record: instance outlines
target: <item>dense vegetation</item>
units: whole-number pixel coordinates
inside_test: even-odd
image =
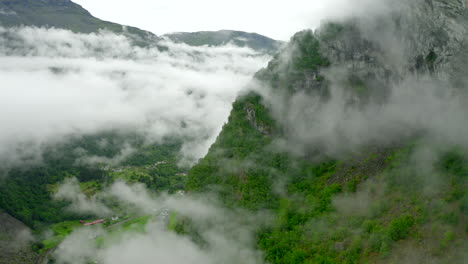
[[[110,132],[98,135],[86,136],[70,139],[67,143],[56,145],[50,145],[43,155],[43,161],[36,165],[10,168],[0,181],[0,207],[32,228],[39,229],[53,223],[87,217],[74,214],[63,209],[67,206],[66,202],[53,200],[52,196],[57,187],[65,178],[76,177],[82,184],[82,190],[88,195],[93,195],[104,186],[118,179],[124,179],[130,182],[144,182],[151,190],[158,191],[164,190],[175,191],[184,188],[185,177],[183,173],[185,169],[180,169],[177,164],[178,160],[177,155],[181,145],[180,141],[168,139],[165,144],[146,145],[142,137],[135,135]],[[110,165],[101,162],[93,163],[86,163],[84,158],[97,156],[111,159],[119,154],[126,145],[130,145],[135,148],[135,152],[122,160],[120,164]]]
[[[264,250],[268,263],[354,263],[397,262],[410,254],[417,254],[422,263],[438,258],[446,263],[461,263],[468,236],[467,214],[468,200],[468,157],[463,149],[447,146],[445,152],[438,153],[436,165],[424,172],[412,159],[419,149],[426,147],[428,143],[414,138],[403,139],[397,144],[364,147],[339,160],[328,157],[315,158],[306,156],[298,156],[275,148],[273,143],[282,138],[284,129],[273,118],[260,95],[252,93],[238,99],[234,104],[229,120],[206,157],[189,171],[188,190],[201,192],[210,191],[217,192],[226,205],[232,207],[238,206],[254,210],[270,209],[276,213],[276,222],[258,232],[258,246]],[[264,69],[257,74],[256,78],[281,92],[293,93],[299,89],[319,90],[322,95],[327,95],[327,83],[318,70],[329,65],[329,61],[320,55],[320,41],[315,33],[306,30],[293,37],[287,49],[292,53],[286,59],[280,54]],[[331,24],[326,32],[320,32],[322,38],[330,39],[341,33],[342,27]],[[313,81],[305,86],[306,78],[314,75]]]

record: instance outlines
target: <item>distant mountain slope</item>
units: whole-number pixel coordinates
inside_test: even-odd
[[[106,29],[118,33],[128,33],[142,37],[154,37],[155,35],[149,32],[133,27],[129,27],[114,23],[101,20],[93,16],[86,10],[79,5],[69,0],[0,0],[0,26],[8,27],[25,25],[26,26],[40,26],[53,27],[67,29],[81,33],[90,33],[99,31],[101,29]]]
[[[116,33],[128,35],[142,44],[159,39],[155,34],[135,27],[126,26],[116,23],[101,20],[95,17],[89,12],[81,6],[69,0],[0,0],[0,26],[6,27],[21,26],[53,27],[71,30],[80,33],[90,33],[105,29]],[[276,53],[282,44],[282,42],[255,33],[227,30],[222,30],[218,31],[186,32],[174,33],[163,35],[172,41],[185,43],[192,46],[200,46],[204,45],[219,46],[230,42],[234,44],[242,47],[246,46],[258,51],[262,51],[271,54]]]
[[[263,50],[273,54],[282,46],[282,42],[267,37],[260,34],[229,30],[221,30],[219,31],[211,31],[189,32],[181,32],[166,34],[164,36],[176,42],[181,42],[189,45],[196,46],[208,45],[211,46],[218,46],[230,43],[243,47],[246,46],[256,50]]]

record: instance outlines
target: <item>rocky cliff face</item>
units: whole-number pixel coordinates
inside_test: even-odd
[[[335,65],[345,67],[361,75],[369,75],[381,80],[387,80],[390,71],[395,80],[402,79],[406,75],[415,73],[419,74],[430,73],[443,80],[449,80],[460,72],[460,63],[465,63],[463,54],[467,52],[468,14],[465,0],[429,0],[425,1],[395,1],[396,6],[384,16],[362,18],[348,23],[344,27],[337,29],[330,25],[324,27],[319,34],[321,40],[322,54],[329,59]],[[328,32],[333,30],[341,32]]]
[[[419,0],[415,1],[395,1],[391,8],[383,15],[376,16],[371,14],[367,17],[348,20],[344,22],[328,22],[315,32],[303,32],[296,35],[283,53],[274,60],[266,70],[259,74],[267,74],[266,79],[277,81],[272,75],[284,76],[293,73],[298,75],[296,88],[317,87],[317,83],[313,82],[324,69],[323,66],[339,67],[343,71],[347,72],[350,78],[357,82],[366,80],[370,84],[374,81],[379,85],[397,82],[409,75],[420,75],[431,74],[441,80],[452,81],[465,71],[466,60],[468,49],[468,12],[466,0]],[[329,62],[320,64],[321,68],[299,67],[293,65],[297,59],[313,55],[314,51],[310,52],[306,49],[301,48],[308,38],[315,38],[320,49],[315,56],[321,56]],[[271,85],[276,87],[278,82]],[[301,76],[301,70],[305,75]]]

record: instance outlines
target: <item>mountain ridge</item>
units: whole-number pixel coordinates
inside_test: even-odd
[[[259,34],[232,30],[220,30],[216,31],[183,32],[176,32],[163,35],[163,37],[167,37],[173,41],[183,43],[194,46],[201,46],[205,45],[212,46],[218,46],[230,43],[243,47],[246,46],[256,50],[264,50],[270,53],[274,53],[278,51],[283,44],[283,42],[275,40]]]
[[[9,27],[14,26],[37,26],[54,27],[68,29],[75,32],[84,33],[89,33],[96,32],[101,29],[105,29],[117,33],[123,33],[127,32],[145,38],[157,37],[152,33],[133,27],[123,26],[119,24],[101,20],[91,15],[91,13],[79,5],[69,0],[43,0],[39,1],[29,0],[0,0],[0,10],[4,11],[0,15],[0,25]]]

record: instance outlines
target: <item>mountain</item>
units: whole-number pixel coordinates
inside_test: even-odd
[[[178,141],[148,147],[143,139],[133,133],[110,132],[73,138],[67,142],[43,147],[44,157],[40,166],[9,168],[9,178],[0,178],[0,207],[9,213],[0,216],[18,226],[24,227],[9,216],[19,219],[37,232],[51,229],[53,234],[33,246],[38,253],[44,253],[56,247],[79,224],[78,219],[94,219],[92,215],[79,215],[65,209],[67,202],[51,199],[50,195],[65,178],[74,177],[80,181],[79,188],[89,197],[117,179],[145,183],[151,191],[176,191],[184,188],[190,193],[216,193],[225,206],[243,213],[264,216],[270,220],[255,233],[255,247],[262,251],[268,263],[466,263],[468,239],[468,157],[466,137],[468,41],[467,0],[392,1],[387,11],[375,10],[362,17],[326,23],[316,31],[306,30],[294,35],[281,53],[275,55],[267,67],[259,71],[252,82],[250,92],[239,97],[234,104],[228,121],[205,157],[186,174],[177,167]],[[80,165],[75,162],[83,153],[110,159],[118,155],[126,143],[130,143],[137,150],[119,165],[102,167]],[[201,248],[210,248],[189,218],[177,222],[177,215],[172,215],[171,226],[183,239],[196,241]],[[10,7],[21,1],[1,1],[1,22],[16,16],[22,11]],[[192,45],[214,45],[237,40],[247,45],[236,37],[190,40]],[[31,7],[52,1],[30,1]],[[2,236],[12,236],[5,230],[0,230]],[[219,229],[233,229],[230,224]]]
[[[212,46],[220,46],[229,43],[242,47],[246,46],[255,50],[263,50],[269,53],[276,53],[283,43],[279,41],[254,33],[249,33],[240,31],[226,30],[222,30],[218,31],[185,32],[180,32],[163,35],[175,42],[179,42],[194,46],[201,46],[205,45]]]
[[[467,1],[447,0],[396,1],[391,9],[381,14],[326,23],[315,32],[309,30],[297,33],[282,52],[273,59],[266,68],[258,72],[251,92],[238,98],[227,122],[207,155],[190,170],[187,190],[193,192],[216,192],[229,208],[241,207],[254,211],[271,210],[275,216],[274,224],[258,232],[258,247],[264,251],[267,263],[466,263],[468,238],[468,152],[461,135],[456,134],[467,129],[462,119],[450,123],[467,112],[465,107],[446,109],[457,104],[466,105],[467,88],[466,67],[468,63],[468,20]]]
[[[52,195],[64,179],[74,177],[80,181],[80,186],[88,196],[92,196],[113,182],[121,180],[131,183],[143,183],[150,191],[172,193],[184,189],[187,169],[179,165],[182,144],[191,140],[178,135],[170,138],[164,138],[161,143],[149,144],[145,135],[136,131],[129,132],[125,129],[108,128],[110,129],[89,134],[70,135],[57,142],[44,143],[41,147],[39,162],[32,156],[24,156],[16,167],[5,163],[0,164],[0,208],[6,212],[1,220],[5,223],[23,223],[31,229],[35,237],[34,252],[29,252],[31,247],[27,245],[23,248],[5,247],[0,248],[0,263],[7,263],[18,258],[20,263],[34,263],[33,259],[40,255],[47,255],[50,250],[54,248],[72,231],[72,227],[80,226],[78,219],[92,219],[93,215],[72,213],[66,209],[68,202],[54,200]],[[78,37],[100,38],[100,35],[83,35],[103,29],[128,36],[135,44],[143,46],[154,43],[160,47],[157,43],[160,39],[151,33],[138,29],[100,20],[78,5],[70,1],[62,0],[42,0],[38,1],[26,0],[0,0],[0,27],[32,26],[37,27],[53,27],[66,29],[81,33]],[[9,29],[0,32],[3,47],[11,45],[20,49],[28,47],[11,33],[16,29]],[[58,67],[44,68],[53,75],[67,75],[67,69]],[[0,242],[8,241],[12,234],[0,229]],[[85,47],[99,54],[101,48]],[[119,71],[111,73],[124,77],[128,74]],[[25,143],[24,149],[33,149],[29,143]],[[71,48],[74,44],[65,43],[65,48]],[[125,150],[130,150],[130,154],[124,154]],[[188,127],[185,122],[180,127]],[[34,58],[23,58],[27,60]]]
[[[121,133],[111,130],[97,134],[66,138],[67,142],[60,144],[51,144],[44,147],[43,165],[35,166],[25,166],[25,168],[4,168],[3,163],[0,167],[0,207],[30,227],[37,230],[44,228],[49,224],[76,218],[76,216],[60,212],[63,205],[52,201],[50,194],[50,186],[59,182],[65,177],[72,175],[84,182],[96,181],[98,186],[110,180],[109,175],[127,177],[128,173],[132,173],[132,181],[144,182],[150,189],[155,189],[175,191],[183,188],[185,168],[180,168],[177,155],[181,149],[183,139],[179,138],[166,139],[162,144],[146,145],[143,136],[136,133]],[[114,23],[101,20],[92,16],[89,12],[73,2],[68,0],[0,0],[0,26],[10,27],[17,26],[56,27],[86,34],[104,29],[119,33],[126,34],[138,44],[144,45],[161,39],[151,33],[137,28],[124,26]],[[132,147],[138,150],[135,154],[129,156],[118,165],[107,167],[104,171],[100,168],[90,168],[86,165],[76,165],[80,155],[72,150],[79,148],[91,156],[95,155],[111,159],[118,156],[127,143],[131,143]],[[104,148],[100,148],[101,142],[114,142]],[[250,34],[262,40],[268,38],[258,35]],[[165,162],[156,168],[152,166],[158,162]],[[1,32],[2,36],[8,39],[8,33]],[[62,70],[54,68],[50,71],[60,72]],[[267,48],[272,43],[266,41]],[[3,177],[5,173],[13,177]],[[14,37],[10,42],[16,44]],[[166,48],[158,45],[158,48]]]
[[[81,33],[90,33],[105,29],[120,34],[124,34],[128,36],[140,45],[160,40],[157,36],[150,32],[134,27],[126,26],[111,22],[101,20],[93,16],[85,9],[79,5],[69,0],[0,0],[0,25],[5,27],[20,26],[52,27],[66,29]],[[262,51],[271,54],[276,53],[283,43],[255,33],[248,33],[239,31],[223,30],[219,31],[184,32],[163,35],[174,42],[180,42],[195,46],[208,45],[215,46],[219,46],[230,42],[241,47],[246,46],[258,51]]]
[[[133,27],[129,27],[114,23],[101,20],[93,16],[86,10],[79,5],[69,0],[0,0],[0,26],[8,27],[15,26],[22,26],[53,27],[67,29],[81,33],[88,33],[97,32],[101,29],[105,29],[117,33],[124,33],[145,38],[156,37],[152,33]]]

